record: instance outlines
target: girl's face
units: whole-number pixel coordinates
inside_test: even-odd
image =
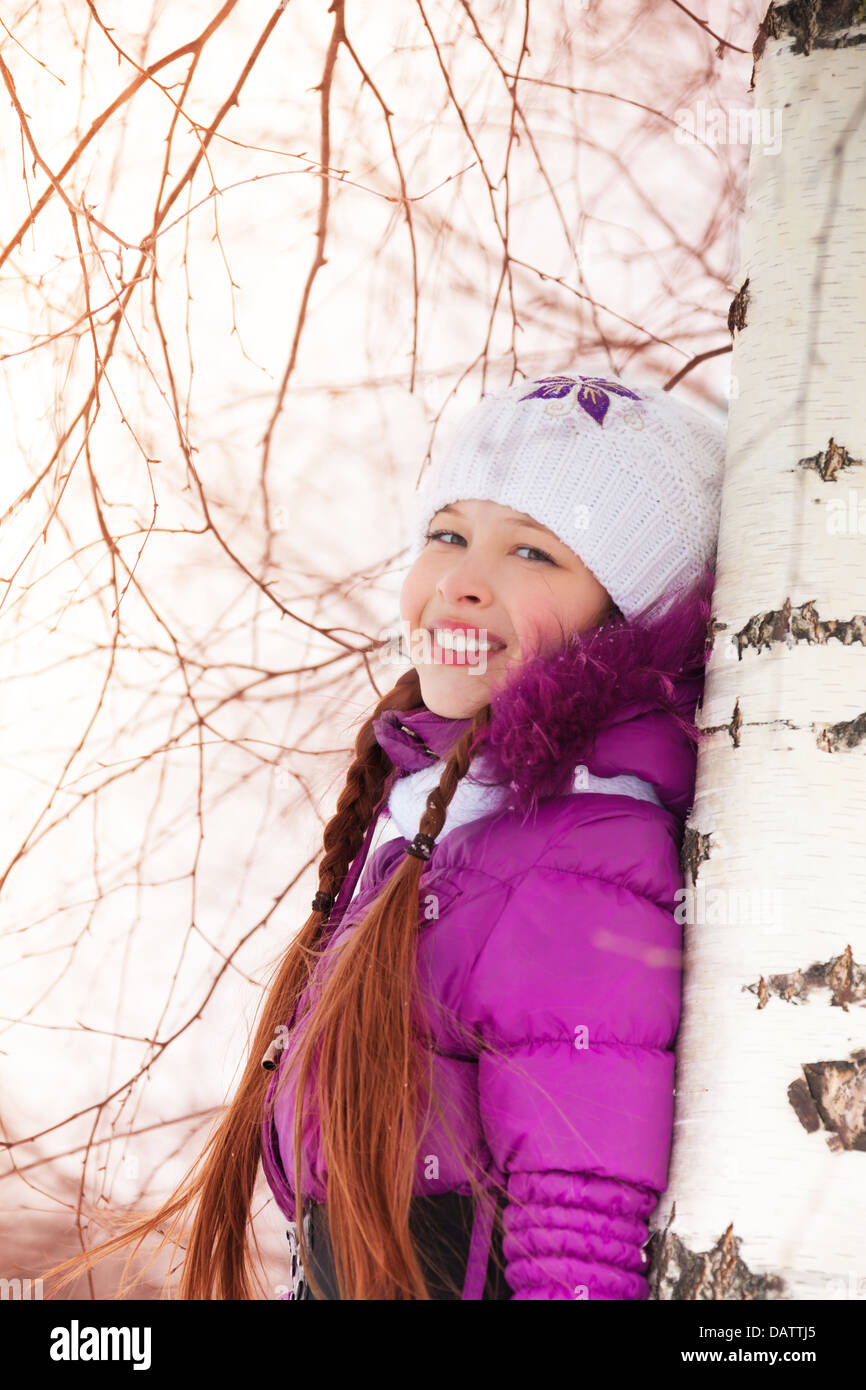
[[[427,544],[405,578],[400,597],[401,622],[409,640],[412,664],[418,669],[423,703],[433,712],[449,718],[468,718],[490,701],[491,688],[499,685],[508,669],[534,653],[556,650],[570,633],[583,631],[601,622],[613,606],[609,594],[579,557],[546,528],[520,512],[491,501],[464,500],[442,508],[430,521]],[[455,635],[444,634],[441,646],[433,630],[452,627]]]

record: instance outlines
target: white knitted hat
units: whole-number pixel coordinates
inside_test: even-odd
[[[486,393],[464,418],[442,452],[424,475],[415,502],[410,564],[426,546],[425,533],[433,516],[442,506],[465,499],[489,500],[528,514],[547,527],[587,565],[627,618],[655,618],[681,590],[698,578],[706,563],[715,564],[727,429],[655,385],[596,376],[558,374],[516,383],[502,393]]]

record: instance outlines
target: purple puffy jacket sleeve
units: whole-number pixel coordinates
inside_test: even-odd
[[[639,1300],[648,1298],[644,1245],[649,1237],[648,1220],[666,1186],[674,1107],[675,1040],[681,1003],[681,928],[674,915],[676,888],[682,885],[675,837],[665,820],[627,812],[613,815],[603,817],[615,830],[623,852],[595,857],[583,853],[544,855],[497,903],[497,911],[467,980],[461,1008],[477,1039],[480,1118],[491,1156],[507,1183],[503,1246],[506,1279],[516,1299],[572,1299]]]

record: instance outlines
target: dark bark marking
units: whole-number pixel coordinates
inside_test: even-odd
[[[810,1133],[817,1131],[820,1127],[820,1120],[808,1086],[804,1078],[800,1077],[790,1084],[787,1091],[788,1099],[803,1127]]]
[[[738,632],[731,635],[731,656],[735,645],[739,662],[749,646],[759,653],[765,648],[771,649],[774,643],[784,642],[789,649],[804,639],[809,644],[825,645],[832,637],[846,647],[858,642],[866,648],[866,613],[853,614],[849,619],[819,619],[814,598],[794,608],[788,595],[779,609],[765,611],[752,615]],[[818,729],[816,743],[820,750],[830,752],[857,747],[866,737],[866,710],[851,719]],[[728,724],[700,726],[703,737],[718,733],[727,733],[734,748],[739,748],[743,718],[738,696]],[[783,718],[763,721],[749,721],[748,726],[797,730],[805,728],[815,731],[816,724],[801,725]],[[716,633],[727,630],[727,624],[711,619],[707,625],[705,655],[709,655]],[[831,455],[817,455],[806,464]],[[840,453],[848,460],[847,450]],[[688,854],[680,863],[688,863]]]
[[[765,1007],[772,993],[784,1001],[796,1004],[806,1000],[816,990],[825,989],[830,992],[830,1007],[840,1007],[847,1013],[849,1004],[866,1002],[866,966],[855,963],[850,942],[841,954],[823,962],[814,962],[805,971],[798,968],[789,973],[770,975],[768,981],[761,975],[757,983],[743,985],[743,989],[758,995],[758,1009]]]
[[[752,48],[753,64],[749,90],[754,90],[757,65],[763,54],[768,38],[779,38],[779,31],[776,19],[777,10],[772,0],[759,26],[757,35]]]
[[[734,748],[740,747],[740,732],[742,724],[742,716],[739,704],[739,699],[737,696],[733,713],[728,729]]]
[[[855,614],[849,619],[829,619],[819,624],[824,640],[834,637],[846,646],[858,641],[866,646],[866,614]]]
[[[802,639],[810,643],[824,644],[832,637],[845,646],[858,642],[866,647],[866,614],[855,614],[847,619],[819,619],[813,599],[793,608],[789,596],[779,609],[764,611],[750,617],[742,629],[731,636],[730,642],[736,645],[739,661],[746,647],[754,647],[759,653],[764,647],[771,649],[773,642],[785,641],[789,647]],[[727,625],[713,618],[707,625],[704,656],[708,660],[717,633],[727,631]],[[804,467],[830,455],[819,454],[810,459],[800,461]],[[851,458],[844,449],[840,453],[854,465],[864,461]]]
[[[674,1202],[669,1220],[663,1231],[653,1232],[647,1244],[649,1298],[663,1301],[718,1300],[765,1300],[784,1289],[784,1281],[777,1275],[764,1276],[753,1274],[739,1255],[741,1239],[733,1234],[732,1222],[708,1252],[693,1252],[670,1230],[675,1214]]]
[[[816,454],[799,460],[797,467],[805,469],[812,469],[818,473],[822,480],[836,482],[840,470],[863,465],[864,459],[852,457],[844,446],[837,445],[833,437],[830,437],[827,449]]]
[[[851,719],[827,726],[821,730],[816,739],[817,746],[822,750],[829,753],[852,749],[858,746],[866,737],[866,711]]]
[[[862,18],[858,13],[861,9],[860,0],[792,0],[788,4],[775,7],[773,17],[775,32],[772,37],[791,35],[796,39],[791,52],[808,55],[814,49],[852,47],[866,41],[866,34],[849,35],[846,31]]]
[[[784,640],[789,629],[791,609],[790,598],[786,598],[784,605],[780,610],[768,610],[751,617],[740,631],[736,633],[734,639],[737,643],[738,660],[742,660],[742,651],[749,646],[753,646],[759,653],[765,646],[769,649],[774,641],[778,642]]]
[[[742,715],[739,704],[739,699],[737,696],[731,719],[727,724],[711,726],[710,725],[702,726],[701,732],[705,737],[711,734],[723,732],[729,734],[732,744],[736,748],[740,746],[740,732],[743,722]],[[782,721],[787,727],[792,727],[788,721]]]
[[[710,858],[711,833],[704,834],[690,827],[685,827],[680,855],[680,866],[683,874],[689,873],[693,883],[697,881],[699,865]]]
[[[789,647],[801,640],[824,645],[832,636],[846,646],[858,641],[866,647],[866,614],[855,614],[849,619],[836,619],[820,620],[815,609],[815,600],[808,601],[794,608],[787,596],[781,609],[762,612],[749,618],[744,627],[731,638],[737,642],[738,659],[741,660],[743,651],[750,646],[759,652],[765,647],[771,648],[772,644],[784,641]]]
[[[742,331],[746,325],[746,312],[750,298],[748,288],[750,277],[747,277],[743,284],[736,294],[730,305],[727,322],[729,331],[733,338],[735,331]]]
[[[850,1059],[832,1060],[801,1064],[805,1082],[800,1077],[788,1087],[788,1098],[804,1128],[811,1133],[819,1128],[819,1121],[830,1133],[827,1142],[832,1151],[851,1150],[866,1151],[866,1048],[850,1053]]]
[[[866,967],[857,965],[853,958],[852,946],[848,943],[843,953],[828,963],[827,982],[831,991],[831,1006],[841,1007],[847,1013],[849,1003],[866,999]]]
[[[718,632],[727,631],[727,624],[720,621],[712,616],[708,621],[706,628],[704,647],[704,661],[708,663],[715,641],[715,637]]]

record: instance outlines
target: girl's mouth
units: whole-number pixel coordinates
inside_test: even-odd
[[[458,629],[435,629],[431,630],[432,642],[432,660],[438,664],[479,667],[505,650],[505,643],[489,643],[483,638],[480,642],[475,636]]]

